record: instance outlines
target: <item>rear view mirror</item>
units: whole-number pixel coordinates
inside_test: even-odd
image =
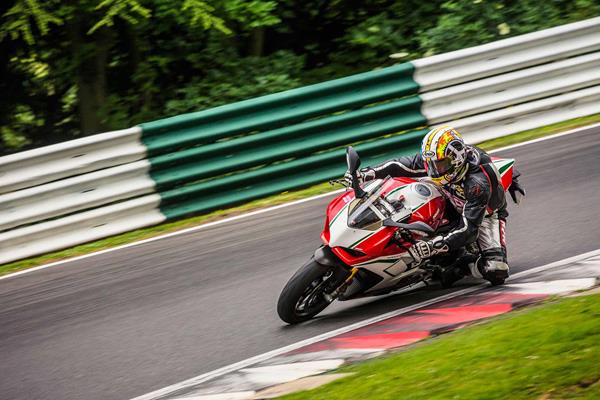
[[[353,148],[352,146],[348,146],[346,150],[346,158],[348,170],[352,173],[356,171],[357,171],[360,166],[360,159],[357,153]]]
[[[352,187],[355,192],[356,198],[363,198],[366,194],[359,185],[359,181],[357,177],[357,172],[360,165],[360,159],[357,152],[349,145],[346,150],[346,155],[347,167],[352,176]]]

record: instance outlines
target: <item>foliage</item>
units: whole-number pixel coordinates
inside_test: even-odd
[[[595,16],[600,14],[600,3],[590,0],[552,0],[540,2],[539,0],[484,0],[462,1],[449,0],[441,5],[443,12],[438,20],[436,26],[427,29],[419,36],[420,47],[426,50],[427,55],[455,50],[555,26]]]
[[[594,0],[433,0],[426,2],[415,0],[177,0],[8,0],[0,4],[0,92],[0,155],[66,140],[97,132],[121,128],[171,115],[210,107],[334,78],[432,54],[478,44],[594,16],[600,14],[600,3]]]
[[[192,79],[189,84],[174,91],[176,97],[166,102],[166,112],[169,116],[230,103],[242,99],[246,99],[301,86],[302,82],[300,78],[303,61],[302,57],[286,51],[280,51],[266,57],[249,57],[245,58],[244,68],[240,68],[239,61],[234,57],[224,59],[203,77]]]
[[[63,21],[59,18],[47,11],[45,7],[39,4],[38,0],[19,0],[2,16],[4,21],[0,33],[0,40],[4,40],[6,36],[10,36],[14,41],[20,37],[29,45],[34,45],[35,42],[33,30],[34,27],[29,20],[35,20],[35,26],[43,36],[49,32],[51,24],[62,25]]]
[[[104,10],[104,16],[87,32],[91,34],[102,27],[112,27],[116,18],[118,17],[123,19],[133,25],[137,24],[138,20],[135,16],[135,14],[142,18],[149,18],[152,12],[147,8],[143,7],[137,0],[104,0],[94,8],[97,10]]]
[[[275,1],[264,1],[228,0],[224,4],[224,8],[229,18],[245,27],[251,29],[269,26],[276,25],[281,21],[276,14],[274,14],[277,4]]]
[[[180,10],[185,14],[189,14],[190,16],[189,22],[191,26],[201,26],[204,30],[214,28],[226,34],[232,34],[231,30],[226,27],[223,19],[214,15],[214,7],[201,0],[185,0]]]

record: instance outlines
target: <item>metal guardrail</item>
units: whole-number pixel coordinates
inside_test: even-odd
[[[165,216],[159,212],[160,195],[152,194],[85,211],[72,214],[59,218],[44,221],[0,233],[0,258],[0,263],[16,260],[36,254],[41,254],[114,235],[114,234],[128,231],[143,226],[153,225],[165,221]]]
[[[456,85],[422,94],[423,104],[422,112],[427,118],[429,124],[437,124],[508,107],[577,90],[588,87],[600,85],[600,51],[597,52],[524,69]]]
[[[74,213],[104,205],[136,197],[144,194],[155,193],[155,185],[148,175],[150,166],[147,160],[137,161],[63,179],[0,195],[0,232],[20,226],[38,222]]]
[[[476,142],[576,117],[600,112],[600,17],[576,23],[399,65],[194,113],[143,124],[139,127],[94,136],[0,158],[0,263],[7,262],[161,222],[229,206],[273,194],[325,181],[343,174],[343,146],[356,145],[367,164],[415,151],[429,126],[447,122],[459,128],[469,141]]]
[[[532,129],[576,118],[600,113],[600,86],[596,86],[513,106],[506,109],[501,109],[477,115],[456,120],[449,123],[460,131],[464,132],[463,136],[469,141],[475,143]]]
[[[38,185],[64,178],[134,161],[144,159],[146,155],[146,148],[140,143],[141,131],[139,127],[127,129],[100,134],[2,157],[0,157],[0,194]]]

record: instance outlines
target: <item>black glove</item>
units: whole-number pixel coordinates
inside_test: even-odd
[[[525,191],[520,185],[517,179],[513,179],[512,183],[511,184],[508,189],[509,193],[510,194],[512,199],[515,204],[519,205],[521,201],[521,198],[525,196],[526,192]]]

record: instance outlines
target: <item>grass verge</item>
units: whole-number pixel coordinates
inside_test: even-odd
[[[286,192],[247,203],[243,205],[213,212],[207,214],[170,222],[133,231],[66,249],[5,264],[0,266],[0,276],[25,269],[34,267],[49,263],[95,252],[187,228],[224,218],[263,208],[269,207],[329,192],[335,189],[327,183],[322,183],[311,187],[295,191]],[[489,150],[545,136],[594,123],[600,121],[600,113],[591,116],[579,118],[488,141],[478,145],[484,149]]]
[[[543,305],[514,312],[492,320],[423,342],[399,353],[342,368],[339,372],[353,372],[353,376],[341,379],[317,389],[297,393],[280,398],[286,400],[315,399],[367,399],[371,400],[386,399],[426,400],[439,399],[600,399],[600,294],[586,296],[556,300]]]

